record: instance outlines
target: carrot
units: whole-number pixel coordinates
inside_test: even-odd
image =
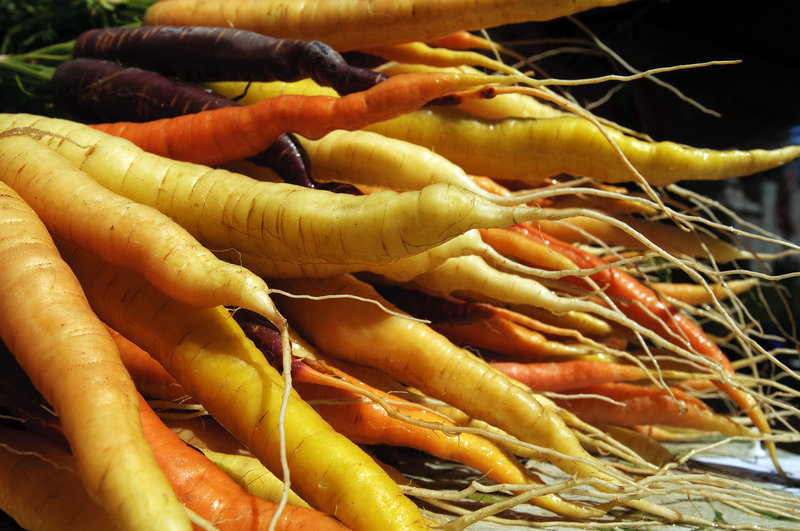
[[[725,375],[735,378],[735,371],[728,358],[713,341],[706,336],[700,327],[672,305],[662,300],[649,288],[643,285],[630,275],[616,268],[607,268],[590,275],[607,294],[622,300],[617,306],[638,323],[642,324],[673,343],[685,346],[693,351],[701,354],[717,365]],[[546,237],[535,228],[519,225],[508,228],[523,234],[535,241],[541,242],[545,240],[557,251],[571,260],[580,267],[593,268],[602,265],[602,261],[596,257],[551,237]],[[732,399],[751,419],[760,433],[769,434],[771,429],[764,414],[753,395],[726,381],[715,381],[716,385]],[[771,441],[767,441],[773,460],[780,471],[774,446]],[[576,278],[575,282],[581,283],[584,281]]]
[[[425,521],[416,506],[400,492],[398,486],[354,444],[334,431],[315,411],[284,385],[281,375],[265,361],[264,356],[245,335],[224,307],[193,308],[169,299],[148,285],[132,272],[106,265],[78,248],[64,254],[79,276],[96,312],[111,326],[146,350],[164,366],[188,392],[223,426],[236,437],[261,461],[314,508],[332,514],[346,525],[355,529],[424,529]],[[353,481],[353,470],[358,470],[358,482]]]
[[[77,465],[67,450],[41,436],[15,429],[0,426],[0,509],[16,521],[21,528],[33,531],[42,530],[85,531],[114,529],[115,525],[107,512],[90,497],[76,471]]]
[[[493,50],[501,46],[484,38],[462,29],[441,37],[427,41],[428,46],[442,47],[457,50],[479,49],[488,50]]]
[[[594,124],[580,117],[570,116],[545,119],[516,119],[490,120],[468,115],[455,109],[425,109],[386,121],[367,125],[365,129],[422,145],[446,157],[469,173],[505,179],[517,179],[530,184],[540,184],[544,179],[563,173],[594,178],[600,181],[613,183],[633,181],[633,174]],[[608,129],[608,133],[651,186],[662,186],[680,181],[701,180],[715,180],[748,175],[781,165],[800,156],[800,146],[788,146],[771,150],[723,151],[695,148],[667,142],[648,142]],[[491,143],[486,143],[486,138],[493,138]]]
[[[224,27],[202,27],[195,25],[186,27],[157,26],[98,28],[85,31],[75,40],[73,51],[74,57],[91,57],[110,60],[193,82],[238,80],[247,81],[293,81],[307,77],[324,86],[331,86],[341,95],[368,89],[384,79],[385,75],[349,65],[333,48],[323,42],[292,39],[278,39],[252,32]]]
[[[388,286],[375,286],[379,293],[402,310],[418,318],[431,321],[430,326],[456,343],[462,345],[466,344],[493,352],[528,359],[537,359],[541,357],[602,357],[606,355],[600,345],[582,345],[551,340],[538,330],[564,335],[564,331],[547,326],[525,315],[485,303],[446,299],[407,289],[394,289]],[[572,329],[570,335],[578,335]]]
[[[350,299],[311,301],[303,299],[286,299],[281,306],[300,333],[327,355],[374,367],[401,381],[462,410],[471,416],[492,423],[525,441],[556,450],[561,455],[544,455],[567,472],[602,478],[604,467],[584,452],[574,436],[555,413],[544,408],[533,395],[523,391],[521,387],[468,352],[457,347],[422,323],[388,313],[371,304]],[[288,291],[312,295],[349,294],[376,300],[382,300],[371,287],[347,276],[324,279],[299,279],[281,280],[280,284]],[[383,345],[382,349],[374,349],[373,345]],[[570,457],[583,458],[577,462]]]
[[[644,380],[648,379],[647,371],[638,366],[596,361],[577,360],[573,361],[545,362],[539,363],[501,362],[488,362],[492,367],[523,383],[535,391],[541,391],[560,392],[583,388],[609,382]]]
[[[299,361],[292,366],[295,387],[303,399],[310,403],[335,429],[355,442],[368,445],[383,444],[415,448],[440,458],[459,462],[477,470],[496,483],[522,485],[542,482],[537,476],[528,470],[513,457],[489,440],[473,433],[448,434],[431,428],[410,423],[402,419],[388,415],[384,405],[366,399],[349,387],[341,388],[337,380],[342,380],[383,399],[397,414],[432,425],[456,427],[449,419],[430,410],[423,409],[401,398],[384,393],[329,366],[314,365],[331,374],[322,373]],[[597,511],[571,503],[558,496],[552,494],[532,500],[534,504],[558,514],[579,518],[600,515]]]
[[[89,58],[79,58],[64,62],[55,69],[51,79],[55,99],[70,115],[83,122],[133,121],[142,122],[195,113],[218,108],[240,106],[237,102],[196,86],[171,79],[157,73],[104,60]],[[249,158],[253,163],[270,168],[285,181],[308,187],[319,187],[311,178],[309,165],[304,149],[293,135],[285,133],[277,137],[264,151]]]
[[[621,404],[615,404],[595,397],[582,397],[555,400],[563,407],[573,412],[581,418],[592,423],[602,422],[622,426],[632,426],[646,424],[658,424],[720,433],[733,436],[747,436],[752,434],[750,429],[725,416],[713,412],[706,404],[677,388],[663,389],[642,386],[628,383],[615,382],[598,384],[571,391],[576,394],[594,394],[610,398]]]
[[[285,320],[277,312],[269,296],[269,289],[262,279],[242,267],[219,260],[179,225],[155,209],[117,195],[96,182],[62,156],[25,134],[8,134],[0,137],[0,179],[18,188],[20,194],[30,202],[52,234],[81,246],[115,264],[140,271],[147,279],[164,292],[189,304],[205,306],[228,304],[246,307],[266,316],[282,329],[286,328]]]
[[[109,332],[117,345],[121,360],[130,374],[139,392],[145,396],[168,401],[185,399],[188,395],[181,385],[154,359],[137,345],[109,327]]]
[[[276,503],[280,502],[284,487],[283,482],[271,472],[256,458],[248,455],[236,454],[227,454],[215,451],[209,448],[201,448],[200,451],[212,462],[221,469],[246,491],[251,494]],[[288,494],[287,502],[293,505],[310,508],[310,506],[291,490]]]
[[[727,298],[731,295],[737,295],[745,292],[754,287],[758,284],[758,280],[753,278],[748,279],[742,279],[725,282],[724,284],[714,284],[710,286],[712,293],[710,293],[702,286],[696,284],[680,283],[653,282],[648,285],[659,294],[667,296],[689,305],[696,306],[713,302],[712,296],[719,300],[723,300]]]
[[[747,260],[752,258],[752,254],[721,239],[713,237],[700,231],[692,231],[688,233],[673,225],[641,219],[634,216],[616,216],[620,221],[637,231],[659,247],[676,256],[685,255],[702,258],[713,257],[716,262],[721,264],[737,260]],[[645,250],[641,242],[618,229],[602,221],[586,217],[572,217],[556,221],[543,220],[540,225],[542,231],[565,242],[595,243],[599,241],[609,246],[620,246],[630,250]]]
[[[156,463],[142,433],[138,418],[135,387],[119,358],[116,346],[104,326],[92,311],[75,277],[59,255],[47,230],[28,205],[5,182],[0,184],[0,272],[6,284],[0,304],[0,336],[38,389],[58,414],[76,461],[76,468],[90,496],[107,509],[115,523],[129,529],[189,529],[189,520]]]
[[[153,450],[159,465],[167,476],[182,503],[221,530],[257,529],[267,527],[275,517],[274,529],[289,530],[313,529],[328,530],[345,530],[343,525],[329,517],[312,509],[289,504],[279,510],[278,504],[248,493],[203,454],[188,446],[176,435],[165,426],[143,399],[140,399],[140,412],[144,434]]]
[[[271,144],[281,133],[292,132],[314,139],[336,129],[358,129],[369,123],[384,120],[420,107],[431,101],[458,90],[503,80],[497,76],[476,76],[420,73],[393,77],[365,91],[334,98],[325,96],[307,97],[291,95],[268,99],[245,107],[229,107],[140,124],[128,122],[94,125],[97,129],[129,139],[147,151],[181,160],[213,165],[257,154]],[[473,92],[470,97],[484,97],[492,95],[491,91]],[[468,94],[455,93],[456,101]]]
[[[476,227],[500,227],[549,215],[547,209],[525,206],[499,205],[454,186],[435,184],[413,192],[384,192],[362,196],[336,194],[277,183],[261,182],[229,172],[171,160],[145,153],[125,141],[77,123],[28,115],[0,115],[0,128],[26,127],[53,132],[40,138],[111,191],[137,202],[157,208],[172,218],[207,246],[219,249],[234,249],[243,254],[295,265],[312,266],[319,263],[372,265],[385,264],[431,249]],[[296,266],[290,273],[296,275]]]
[[[273,36],[320,40],[340,51],[396,42],[424,41],[444,36],[462,29],[471,30],[517,22],[552,19],[597,7],[620,4],[627,0],[577,0],[568,2],[549,0],[532,3],[524,0],[482,1],[465,2],[457,0],[421,3],[417,0],[409,0],[374,5],[354,0],[340,2],[314,1],[288,7],[278,0],[172,0],[153,4],[145,12],[144,23],[150,25],[186,25],[235,27]]]

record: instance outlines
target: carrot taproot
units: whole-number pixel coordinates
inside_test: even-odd
[[[229,454],[216,451],[209,448],[201,448],[200,451],[212,462],[221,469],[246,491],[251,494],[276,503],[280,502],[284,487],[283,482],[263,465],[257,458],[248,455],[238,454]],[[298,506],[310,508],[308,504],[294,492],[290,491],[287,498],[288,503]]]
[[[724,415],[716,413],[702,401],[676,388],[664,389],[621,382],[609,382],[571,390],[575,394],[593,394],[613,399],[616,404],[594,397],[560,398],[555,401],[588,422],[596,423],[600,422],[629,427],[646,424],[659,424],[701,430],[735,436],[746,436],[753,435],[751,429]]]
[[[737,279],[723,283],[710,285],[711,293],[704,287],[696,284],[684,283],[658,282],[652,282],[648,285],[658,293],[692,306],[697,306],[713,302],[714,297],[718,300],[723,300],[732,295],[737,295],[745,292],[755,287],[758,283],[758,279],[753,278]]]
[[[278,504],[248,493],[202,453],[188,446],[162,422],[141,397],[139,407],[144,435],[152,448],[158,464],[165,473],[182,503],[220,530],[256,529],[269,527],[284,530],[298,530],[311,528],[334,531],[346,529],[342,524],[324,514],[307,507],[288,505],[282,507]]]
[[[388,43],[431,40],[462,29],[475,30],[509,23],[557,18],[597,7],[620,4],[628,0],[551,0],[534,2],[519,0],[465,2],[457,0],[433,3],[414,0],[374,4],[351,0],[344,2],[315,1],[288,6],[277,0],[171,0],[167,2],[156,2],[146,10],[143,22],[148,25],[187,25],[235,27],[277,37],[287,37],[322,41],[341,51]]]
[[[556,450],[560,455],[544,455],[567,472],[595,477],[604,477],[604,466],[584,452],[574,436],[555,413],[544,408],[533,395],[523,391],[521,387],[467,351],[457,347],[423,323],[385,312],[372,304],[350,299],[335,299],[316,301],[288,298],[280,302],[282,309],[289,315],[298,331],[326,354],[377,368],[393,377],[434,397],[445,401],[474,417],[486,420],[526,441]],[[282,279],[278,282],[287,291],[317,296],[348,294],[375,300],[382,300],[372,287],[349,276],[319,279]],[[383,345],[382,349],[372,349],[371,345]]]
[[[542,481],[512,456],[489,440],[474,433],[449,434],[405,421],[388,415],[384,405],[369,400],[350,388],[341,388],[336,380],[341,380],[390,402],[389,406],[401,416],[435,425],[455,427],[455,423],[433,411],[421,408],[397,396],[391,396],[351,377],[345,373],[329,366],[314,365],[329,373],[323,373],[298,360],[293,365],[293,384],[302,398],[309,403],[338,431],[357,443],[368,445],[383,444],[416,448],[439,458],[459,462],[477,470],[496,483],[523,485],[534,483],[538,484]],[[583,518],[601,515],[599,511],[572,503],[552,494],[531,500],[534,504],[555,513],[575,518]]]
[[[78,123],[29,115],[0,115],[0,128],[22,127],[50,131],[39,140],[60,153],[111,191],[135,201],[161,210],[196,237],[204,245],[218,249],[234,249],[241,253],[295,265],[332,264],[384,264],[431,249],[476,227],[501,227],[527,220],[547,217],[551,213],[545,208],[522,205],[500,205],[455,186],[437,183],[418,191],[399,193],[389,191],[361,196],[337,194],[279,183],[261,182],[234,173],[168,159],[144,152],[126,141]]]
[[[0,426],[0,510],[11,517],[21,528],[33,531],[41,530],[88,531],[113,529],[116,525],[105,510],[89,496],[76,470],[77,466],[74,459],[66,449],[44,437],[21,430]]]
[[[333,430],[317,413],[286,386],[281,374],[266,362],[263,355],[245,335],[224,307],[200,308],[186,306],[170,299],[147,284],[133,272],[108,265],[76,247],[62,251],[78,275],[97,314],[112,327],[139,345],[157,359],[196,400],[223,426],[236,437],[261,461],[314,508],[331,514],[353,529],[425,529],[427,524],[416,505],[403,495],[396,484],[356,445]],[[355,470],[359,481],[352,481]]]
[[[90,57],[109,60],[193,82],[238,80],[247,81],[293,81],[307,77],[324,86],[330,86],[340,94],[362,91],[385,79],[385,75],[350,65],[333,48],[322,42],[288,38],[280,39],[248,31],[224,27],[207,27],[195,25],[182,27],[170,26],[153,26],[94,28],[81,33],[74,42],[73,53],[74,57]]]
[[[623,163],[618,154],[596,126],[582,117],[570,116],[541,119],[516,118],[496,120],[482,119],[455,109],[423,109],[385,121],[367,125],[364,129],[422,145],[439,153],[460,166],[469,173],[507,179],[516,179],[535,185],[550,177],[564,173],[592,178],[611,183],[632,181],[634,175]],[[651,186],[666,185],[680,181],[703,180],[717,180],[748,175],[784,164],[800,156],[800,146],[787,146],[773,149],[744,151],[734,150],[722,151],[690,147],[668,142],[649,142],[628,136],[608,127],[607,132],[632,164]],[[485,138],[494,138],[493,142],[487,143]]]
[[[611,363],[602,361],[580,360],[572,361],[546,362],[533,363],[529,362],[522,362],[488,361],[491,366],[536,391],[562,392],[591,386],[608,382],[613,382],[645,380],[649,378],[647,372],[643,367],[618,363]]]
[[[244,268],[219,260],[178,224],[156,209],[119,196],[105,188],[62,156],[28,135],[36,132],[18,130],[16,134],[0,134],[0,179],[17,188],[20,194],[30,202],[52,234],[81,246],[113,263],[139,271],[158,288],[189,304],[208,306],[226,304],[242,306],[263,314],[285,331],[287,325],[270,300],[268,287],[262,279]]]
[[[440,98],[488,97],[492,95],[491,89],[468,93],[455,91],[485,87],[489,83],[505,81],[502,76],[472,76],[468,75],[420,73],[393,77],[367,90],[339,97],[287,95],[262,101],[253,105],[221,108],[188,115],[142,123],[122,122],[93,125],[99,130],[129,139],[147,151],[169,157],[213,166],[229,161],[254,155],[264,150],[281,134],[291,132],[310,138],[318,138],[335,129],[359,129],[365,125],[411,111]]]
[[[184,399],[188,396],[185,390],[155,359],[137,345],[109,327],[109,332],[117,345],[121,359],[140,393],[147,397],[170,401]]]
[[[163,418],[164,423],[187,444],[199,449],[210,449],[216,452],[234,455],[253,455],[248,449],[210,415]]]
[[[90,496],[107,509],[115,522],[128,529],[189,529],[189,519],[160,470],[142,433],[138,417],[135,387],[119,358],[116,345],[103,324],[92,311],[76,278],[59,254],[46,228],[22,198],[5,183],[0,183],[0,222],[2,226],[0,242],[0,268],[6,285],[0,303],[0,335],[23,369],[58,415],[76,461],[76,468]]]
[[[445,48],[438,48],[432,47],[422,42],[404,42],[395,44],[363,48],[361,51],[395,63],[403,63],[429,66],[434,67],[455,67],[465,65],[485,68],[517,76],[520,72],[514,68],[480,53],[466,50],[453,50]]]

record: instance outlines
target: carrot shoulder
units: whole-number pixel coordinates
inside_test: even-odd
[[[0,183],[0,275],[4,280],[3,296],[0,300],[0,336],[38,389],[58,414],[76,460],[76,467],[90,496],[109,511],[113,520],[126,529],[186,529],[190,527],[188,517],[155,461],[151,450],[142,434],[135,388],[119,357],[116,346],[103,324],[92,311],[76,278],[59,254],[47,230],[29,206],[7,185]]]

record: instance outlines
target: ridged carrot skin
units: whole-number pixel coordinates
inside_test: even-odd
[[[231,27],[250,30],[275,37],[285,37],[323,41],[339,51],[396,42],[425,41],[444,36],[459,30],[474,30],[518,22],[549,20],[598,7],[617,5],[629,0],[442,0],[434,3],[415,0],[377,1],[341,0],[318,0],[292,3],[281,0],[171,0],[158,2],[150,6],[145,14],[144,23],[148,25],[186,25]]]

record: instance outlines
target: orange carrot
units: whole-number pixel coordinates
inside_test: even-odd
[[[388,401],[398,414],[436,425],[454,427],[454,423],[438,413],[418,406],[397,396],[382,392],[328,365],[316,363],[317,367],[330,373],[325,374],[298,360],[292,367],[294,384],[300,395],[308,402],[337,430],[359,444],[384,444],[414,448],[443,459],[456,461],[476,469],[497,483],[522,484],[541,483],[540,479],[504,450],[486,438],[471,433],[451,434],[410,423],[389,415],[383,405],[365,398],[350,387],[344,387],[338,382],[346,382]],[[579,518],[595,514],[594,510],[573,504],[555,495],[548,495],[532,501],[537,505],[557,513]]]
[[[579,360],[573,361],[538,363],[500,362],[489,362],[491,366],[519,381],[536,391],[561,392],[609,382],[631,381],[647,379],[647,372],[642,368],[637,366],[599,361],[590,361]]]
[[[76,468],[90,496],[109,511],[113,520],[126,529],[189,529],[189,519],[155,461],[141,431],[135,386],[120,360],[116,345],[103,324],[92,311],[77,279],[61,257],[47,229],[21,197],[4,183],[0,183],[0,276],[4,283],[0,304],[0,336],[38,390],[53,408],[59,417],[76,462]]]
[[[447,96],[456,98],[471,97],[492,97],[493,91],[452,92],[503,81],[501,76],[466,75],[439,73],[416,73],[393,77],[367,90],[342,97],[285,95],[264,100],[252,105],[222,108],[144,123],[124,122],[96,125],[95,128],[130,140],[147,151],[178,160],[214,165],[255,155],[267,149],[277,137],[286,132],[294,132],[311,139],[318,139],[334,129],[355,130],[374,122],[381,121],[412,111],[431,101]]]
[[[162,365],[137,345],[109,327],[109,332],[116,343],[123,363],[130,374],[140,393],[148,397],[166,400],[179,400],[188,396],[185,390],[166,370]]]
[[[201,517],[215,525],[221,530],[262,529],[267,527],[277,511],[278,504],[248,493],[203,454],[186,445],[178,436],[165,426],[144,400],[140,397],[140,412],[144,434],[153,449],[156,459],[183,503]],[[320,512],[294,505],[286,505],[280,513],[276,529],[289,530],[299,530],[313,528],[317,530],[344,530],[345,526]]]
[[[657,424],[715,432],[733,436],[742,435],[747,436],[752,434],[751,430],[726,416],[716,413],[700,400],[676,388],[664,389],[627,383],[605,383],[571,391],[576,394],[596,394],[616,400],[622,404],[614,404],[600,398],[592,397],[555,400],[563,407],[571,411],[584,420],[593,423],[606,423],[622,426],[633,426],[647,424]]]

